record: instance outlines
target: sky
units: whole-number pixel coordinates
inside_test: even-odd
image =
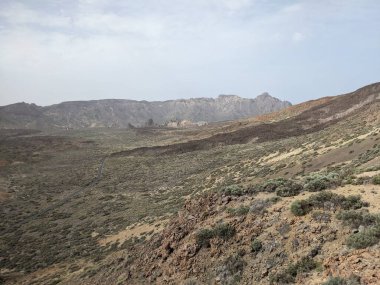
[[[0,0],[0,106],[22,101],[42,105],[48,105],[65,101],[115,98],[153,101],[197,97],[216,97],[220,94],[233,94],[252,99],[263,92],[269,92],[272,96],[295,103],[326,96],[336,95],[352,91],[365,85],[380,81],[380,0],[164,0],[28,0],[22,1]]]

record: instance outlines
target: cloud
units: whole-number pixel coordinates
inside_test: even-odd
[[[304,39],[304,35],[302,33],[298,32],[294,32],[292,36],[293,43],[294,42],[300,42]]]
[[[233,12],[248,8],[253,5],[254,2],[251,0],[218,0],[217,3],[221,3],[224,7],[225,8]]]
[[[66,17],[59,15],[51,15],[38,11],[29,8],[25,5],[17,2],[13,2],[8,5],[0,10],[0,19],[7,24],[14,25],[29,25],[34,24],[43,27],[56,28],[60,28],[69,27],[71,23],[70,17]]]

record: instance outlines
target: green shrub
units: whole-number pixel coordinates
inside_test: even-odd
[[[291,205],[291,211],[294,215],[299,216],[305,215],[310,212],[313,208],[326,209],[334,210],[338,208],[341,208],[345,210],[356,209],[370,205],[366,202],[362,201],[360,195],[351,195],[346,197],[343,195],[339,195],[335,193],[328,191],[322,191],[318,193],[311,196],[305,200],[300,200],[294,201]]]
[[[284,271],[271,277],[270,280],[271,283],[283,284],[287,284],[294,283],[296,278],[299,273],[303,273],[312,271],[313,270],[317,267],[317,263],[310,257],[303,257],[302,259],[295,263],[290,264]]]
[[[277,195],[283,197],[297,196],[302,190],[303,186],[299,184],[291,180],[290,180],[283,178],[279,178],[275,179],[271,179],[264,183],[259,186],[258,188],[260,192],[276,192]]]
[[[230,214],[232,216],[243,216],[247,214],[248,214],[248,213],[250,209],[249,207],[245,206],[241,206],[237,208],[228,208],[227,210],[228,214]]]
[[[360,208],[369,206],[369,203],[362,201],[361,200],[361,196],[359,195],[349,195],[343,200],[342,201],[341,207],[346,210],[353,209],[360,209]]]
[[[229,224],[221,223],[222,224],[217,224],[214,228],[210,229],[203,229],[197,232],[195,238],[196,238],[196,242],[199,247],[209,247],[210,245],[210,240],[213,238],[218,237],[226,241],[227,240],[234,236],[236,232],[235,228]]]
[[[257,252],[261,251],[262,247],[262,242],[259,240],[253,240],[251,244],[251,251],[255,253],[257,253]]]
[[[218,277],[220,278],[221,284],[239,284],[239,283],[241,279],[241,275],[243,274],[244,268],[247,264],[239,254],[235,254],[237,255],[232,255],[225,259],[221,265],[221,266],[217,267],[216,270]]]
[[[229,196],[240,196],[244,195],[244,189],[242,189],[239,185],[233,184],[235,185],[231,185],[224,187],[221,191],[222,193]]]
[[[310,175],[305,178],[305,186],[304,184],[305,189],[311,192],[315,192],[324,190],[333,187],[340,185],[342,181],[339,174],[335,172],[329,172],[331,173],[319,174],[320,173]]]
[[[214,234],[214,236],[218,237],[224,240],[227,240],[234,236],[236,232],[235,228],[229,224],[221,223],[222,224],[217,224],[213,230]]]
[[[196,242],[199,247],[209,247],[210,245],[210,238],[211,240],[214,236],[214,234],[212,230],[208,229],[203,229],[199,231],[198,231],[196,235]]]
[[[292,181],[286,181],[288,182],[283,185],[279,186],[276,190],[276,195],[280,196],[281,197],[290,197],[298,195],[303,189],[302,185],[299,184]]]
[[[306,200],[295,200],[291,205],[291,211],[294,215],[298,216],[302,216],[305,215],[311,211],[311,207],[310,203]]]
[[[378,215],[369,214],[368,212],[358,211],[348,210],[350,211],[342,211],[337,214],[337,219],[342,220],[344,225],[349,226],[353,228],[357,228],[361,225],[367,227],[369,226],[380,225],[380,216]]]
[[[341,203],[345,200],[345,196],[336,194],[329,191],[323,191],[321,192],[313,195],[309,197],[308,201],[311,203],[314,208],[324,208],[326,202],[329,202],[332,206],[337,207],[337,206],[343,204]]]
[[[359,249],[368,248],[366,247],[372,246],[376,244],[380,241],[380,227],[378,226],[379,227],[375,227],[368,229],[367,229],[361,232],[350,235],[347,240],[347,245],[352,248]]]
[[[380,185],[380,175],[376,175],[378,176],[374,176],[372,180],[372,183],[376,185]]]
[[[294,277],[295,276],[299,273],[309,272],[316,268],[317,267],[317,263],[310,257],[305,257],[301,259],[301,260],[294,264],[292,264],[288,267],[287,271],[291,273]]]
[[[362,185],[370,181],[370,178],[368,177],[359,177],[355,179],[352,184],[357,185]]]
[[[276,179],[271,179],[266,182],[262,184],[258,187],[260,192],[271,192],[269,193],[275,192],[278,187],[284,185],[284,184],[286,181],[286,179],[282,178],[278,178]]]

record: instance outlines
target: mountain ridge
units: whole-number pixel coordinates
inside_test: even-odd
[[[39,106],[33,103],[29,104],[22,102],[0,107],[0,128],[34,128],[38,129],[51,128],[70,128],[77,129],[81,128],[104,127],[126,128],[130,125],[143,126],[150,118],[159,125],[172,120],[183,120],[212,122],[238,119],[260,115],[280,110],[290,106],[290,102],[280,100],[265,93],[253,99],[243,98],[236,95],[220,95],[216,98],[196,98],[160,101],[140,101],[125,99],[107,99],[83,101],[69,101],[47,106]]]

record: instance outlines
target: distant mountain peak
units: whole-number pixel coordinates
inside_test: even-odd
[[[239,98],[243,99],[243,98],[237,95],[229,94],[221,94],[217,97],[222,99],[225,98]]]
[[[263,92],[263,93],[257,96],[256,98],[275,98],[272,96],[267,92]]]

